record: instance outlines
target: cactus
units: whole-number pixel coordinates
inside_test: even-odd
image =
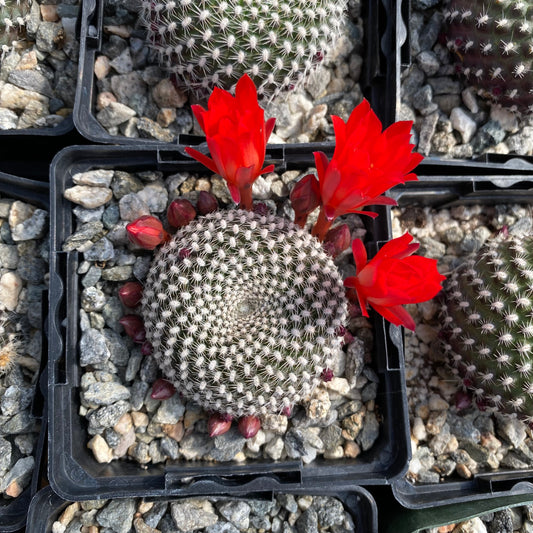
[[[5,312],[0,312],[0,377],[9,374],[16,362],[21,348],[22,343],[19,335],[14,330],[14,320]]]
[[[206,410],[236,417],[281,413],[307,397],[321,380],[321,373],[331,366],[341,347],[342,338],[340,334],[348,310],[341,275],[318,241],[307,232],[284,218],[240,210],[214,212],[198,218],[179,230],[158,252],[152,262],[143,293],[142,308],[147,340],[152,344],[153,353],[164,373],[180,393],[198,403]]]
[[[25,25],[29,17],[31,0],[0,0],[0,47],[3,53],[7,51],[11,48],[13,42],[16,41],[22,37]]]
[[[204,0],[143,0],[140,15],[147,32],[148,43],[156,52],[160,65],[178,77],[190,89],[198,93],[216,86],[230,90],[245,72],[256,82],[259,94],[265,93],[275,95],[281,90],[301,81],[313,66],[330,48],[340,31],[347,0],[313,0],[306,2],[295,0],[226,0],[211,2]]]
[[[515,236],[504,239],[495,239],[484,246],[477,255],[470,258],[450,277],[445,287],[446,300],[442,308],[444,316],[443,336],[445,340],[445,348],[457,373],[461,375],[466,386],[471,389],[479,404],[501,412],[515,413],[529,422],[533,421],[533,295],[532,291],[533,269],[533,240]]]
[[[529,112],[533,111],[533,73],[532,69],[533,53],[533,3],[529,0],[496,0],[489,2],[482,0],[453,0],[443,16],[447,24],[446,37],[448,47],[458,59],[457,68],[465,77],[468,83],[479,88],[484,95],[514,111]]]

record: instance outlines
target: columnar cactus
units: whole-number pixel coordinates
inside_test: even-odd
[[[142,309],[147,338],[165,375],[181,393],[210,411],[237,417],[282,412],[310,394],[341,348],[341,333],[347,310],[342,278],[333,262],[316,238],[286,219],[242,210],[212,212],[179,229],[158,252],[153,261],[143,292]]]
[[[443,306],[445,347],[456,370],[481,404],[507,413],[516,413],[523,419],[533,422],[533,292],[533,240],[511,236],[505,240],[498,239],[485,246],[475,257],[469,258],[463,266],[450,277],[445,287],[446,301]]]
[[[148,43],[156,51],[160,65],[176,75],[192,90],[209,89],[215,86],[230,89],[243,74],[248,73],[258,87],[258,92],[274,94],[301,80],[321,56],[329,50],[340,29],[347,0],[314,0],[303,2],[296,0],[227,0],[219,1],[199,0],[143,0],[140,14],[148,35]]]
[[[29,16],[31,0],[0,0],[0,46],[3,51],[9,50],[13,42],[19,39],[22,33]]]
[[[532,110],[533,100],[533,73],[532,69],[533,53],[533,4],[531,0],[495,0],[488,2],[484,0],[453,0],[445,13],[447,47],[453,51],[457,61],[458,70],[464,75],[469,83],[479,88],[494,101],[514,110],[525,112]]]

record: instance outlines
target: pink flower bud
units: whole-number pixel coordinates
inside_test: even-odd
[[[171,397],[175,394],[176,390],[172,383],[167,380],[160,378],[155,381],[152,386],[151,398],[158,400],[163,400],[167,399]]]
[[[342,224],[329,230],[326,235],[324,241],[324,247],[329,255],[335,258],[336,257],[350,246],[351,240],[350,230],[346,224]]]
[[[218,202],[215,196],[207,191],[200,191],[199,193],[196,207],[199,215],[206,215],[217,210],[218,208]]]
[[[345,336],[345,335],[347,331],[345,327],[345,326],[340,325],[342,326],[337,327],[335,331],[335,334],[338,336]]]
[[[214,437],[221,435],[225,433],[230,429],[232,421],[232,417],[229,415],[222,415],[217,413],[210,416],[207,427],[209,436]]]
[[[145,215],[130,223],[126,227],[126,228],[130,241],[139,246],[148,250],[152,250],[163,242],[168,238],[168,233],[163,229],[162,222],[153,216]]]
[[[191,202],[185,199],[175,199],[169,206],[167,212],[167,218],[170,225],[176,228],[180,228],[189,224],[196,216],[196,211]]]
[[[146,332],[144,324],[140,316],[131,314],[122,317],[119,322],[124,328],[127,335],[132,338],[135,342],[139,344],[143,344],[146,338]]]
[[[251,415],[250,416],[246,416],[240,419],[238,425],[239,432],[247,439],[254,437],[257,433],[261,427],[261,423],[258,417]]]
[[[141,349],[141,354],[147,356],[151,355],[153,351],[153,347],[151,343],[148,341],[146,341],[142,344]]]
[[[143,289],[142,285],[138,282],[128,282],[120,288],[118,292],[119,297],[123,305],[130,308],[135,308],[140,302],[142,298],[143,293]]]
[[[178,255],[179,258],[182,259],[188,258],[191,254],[191,250],[186,248],[184,248],[179,250]]]
[[[285,406],[282,411],[282,415],[287,416],[285,417],[290,417],[292,414],[292,406],[288,405],[289,406]]]
[[[465,409],[471,406],[472,401],[471,397],[469,393],[465,391],[459,390],[455,395],[455,405],[458,410]]]
[[[333,377],[333,372],[331,369],[327,368],[326,368],[322,371],[321,376],[320,376],[323,382],[328,382],[332,380],[334,376]]]

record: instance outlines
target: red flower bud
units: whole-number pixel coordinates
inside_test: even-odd
[[[221,435],[225,433],[230,429],[232,421],[232,417],[229,415],[222,415],[217,413],[210,416],[207,427],[209,436],[214,437]]]
[[[329,254],[334,258],[336,257],[350,246],[351,240],[350,230],[346,224],[342,224],[329,230],[326,235],[324,241],[324,247]]]
[[[282,411],[282,415],[287,416],[285,417],[290,417],[292,414],[292,406],[288,406],[290,405],[286,406],[285,406]]]
[[[253,205],[253,212],[261,216],[265,216],[269,214],[270,210],[267,205],[263,202],[258,202]]]
[[[177,199],[172,201],[167,210],[167,217],[170,225],[176,228],[180,228],[189,224],[196,216],[196,211],[191,202],[185,199]]]
[[[470,395],[468,392],[460,390],[455,395],[455,405],[458,410],[465,409],[471,406],[472,400]]]
[[[240,419],[238,425],[239,432],[247,439],[251,438],[255,436],[259,430],[261,426],[260,420],[256,416],[250,415],[251,416],[246,416]]]
[[[178,255],[179,258],[182,259],[188,258],[191,254],[191,250],[187,248],[184,248],[179,250]]]
[[[122,317],[119,322],[124,328],[127,335],[132,338],[135,342],[139,344],[143,344],[146,338],[146,332],[144,324],[141,318],[137,315],[130,314]]]
[[[328,382],[332,380],[333,378],[333,372],[331,369],[327,368],[326,368],[322,371],[321,376],[320,376],[323,382]]]
[[[341,326],[343,325],[336,327],[335,334],[338,336],[345,336],[347,330],[346,330],[345,326]]]
[[[163,400],[167,399],[171,397],[175,394],[176,390],[172,383],[167,380],[160,378],[155,381],[152,386],[151,398],[158,400]]]
[[[145,215],[130,223],[126,227],[126,228],[130,241],[139,246],[148,250],[152,250],[163,242],[168,238],[168,233],[163,229],[162,222],[153,216]]]
[[[128,282],[119,289],[118,294],[121,301],[126,307],[133,308],[137,306],[140,302],[142,298],[143,293],[143,289],[142,285],[138,282]]]
[[[196,207],[199,215],[205,215],[212,212],[216,211],[218,208],[218,201],[214,195],[206,191],[200,191],[199,193]]]
[[[296,183],[290,194],[290,198],[292,206],[295,212],[295,223],[304,228],[307,218],[310,213],[320,205],[320,188],[318,180],[313,174],[308,174]]]
[[[141,349],[141,354],[147,356],[151,355],[153,351],[153,347],[151,343],[148,341],[146,341],[142,344]]]

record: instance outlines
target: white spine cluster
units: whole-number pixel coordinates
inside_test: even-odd
[[[20,33],[28,21],[30,16],[30,12],[31,0],[0,0],[0,43],[2,56],[11,49],[13,42],[17,41],[20,37]]]
[[[259,93],[275,93],[299,82],[316,62],[318,53],[326,54],[339,34],[348,0],[309,0],[303,3],[298,0],[224,0],[216,2],[205,0],[142,0],[140,15],[148,34],[148,42],[157,54],[159,62],[165,69],[176,74],[193,90],[221,86],[226,89],[231,89],[239,78],[246,73],[257,83]]]
[[[307,397],[319,382],[321,372],[330,365],[342,346],[337,328],[344,324],[347,311],[342,279],[335,265],[315,238],[288,220],[271,215],[263,216],[247,211],[217,211],[200,218],[179,230],[154,258],[143,294],[142,309],[148,340],[153,344],[153,353],[164,373],[180,392],[208,410],[239,416],[278,413]]]
[[[451,275],[445,285],[446,300],[442,307],[444,321],[445,349],[458,374],[463,376],[476,397],[488,403],[489,408],[515,413],[533,423],[533,248],[530,242],[518,237],[506,240],[496,240],[490,243],[474,258],[469,259],[460,269]]]

